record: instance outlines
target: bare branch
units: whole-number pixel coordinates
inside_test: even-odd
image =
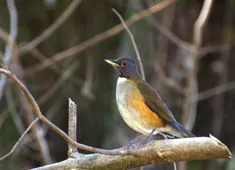
[[[60,87],[65,81],[66,83],[66,80],[70,78],[70,77],[73,73],[77,67],[77,63],[75,62],[74,61],[73,65],[72,65],[62,72],[62,74],[58,80],[41,96],[40,97],[38,100],[39,105],[41,105],[45,103]]]
[[[212,8],[213,2],[213,0],[204,0],[204,2],[199,16],[195,23],[194,28],[193,41],[195,42],[193,42],[195,46],[195,51],[199,49],[197,48],[200,48],[202,41],[203,32],[204,28],[205,25],[207,20],[208,20],[209,15]]]
[[[5,68],[8,68],[10,64],[11,59],[13,55],[15,40],[17,36],[18,28],[18,16],[17,11],[14,0],[7,0],[8,9],[10,14],[10,34],[8,38],[9,38],[8,43],[6,46],[5,51],[4,59],[3,60],[3,64]],[[2,98],[4,86],[5,86],[7,79],[5,75],[2,75],[0,82],[0,99]],[[3,33],[3,31],[0,32]]]
[[[231,82],[218,86],[214,88],[212,88],[208,90],[206,90],[202,92],[198,93],[198,97],[196,98],[194,98],[195,103],[197,101],[201,101],[217,95],[219,95],[227,91],[229,91],[235,89],[235,81],[231,81]]]
[[[68,123],[68,134],[76,143],[77,141],[77,106],[69,97],[69,105],[68,109],[69,108],[68,112],[69,116]],[[76,154],[78,152],[76,147],[72,146],[73,145],[68,144],[68,156],[71,157],[74,153]]]
[[[228,50],[229,49],[229,45],[227,44],[223,44],[221,45],[209,45],[201,48],[199,53],[197,57],[200,58],[204,57],[205,56],[209,53],[217,52],[221,53]]]
[[[81,0],[73,0],[68,7],[60,17],[49,27],[40,35],[30,42],[25,45],[21,45],[21,47],[19,47],[19,51],[21,55],[29,51],[34,48],[41,43],[47,38],[63,24],[70,15],[74,12],[76,8],[81,2]]]
[[[85,50],[90,48],[95,45],[119,33],[124,30],[124,28],[122,24],[118,24],[112,28],[102,33],[97,35],[90,39],[78,45],[68,49],[62,52],[58,53],[53,56],[34,66],[33,65],[34,70],[32,71],[37,72],[49,67],[53,64],[68,58]],[[149,8],[138,13],[133,15],[131,18],[126,21],[126,25],[129,26],[143,19],[152,15],[153,14],[158,12],[162,10],[176,1],[177,0],[165,0]],[[33,73],[32,72],[31,68],[30,68],[25,71]]]
[[[143,65],[138,49],[133,35],[128,27],[122,17],[118,12],[117,10],[113,9],[111,10],[117,15],[124,27],[130,37],[131,41],[135,51],[139,65],[140,65],[141,77],[142,75],[143,80],[145,80],[145,75]]]
[[[38,118],[35,119],[35,120],[31,122],[31,123],[28,127],[20,137],[18,140],[15,144],[10,151],[11,152],[9,152],[5,155],[2,157],[0,157],[0,161],[6,158],[12,154],[15,150],[16,148],[22,140],[24,137],[35,123],[40,119]]]
[[[149,20],[152,25],[160,31],[160,33],[161,33],[174,43],[174,44],[183,49],[191,52],[193,51],[192,45],[191,44],[187,42],[182,40],[178,37],[172,32],[169,30],[158,21],[154,19],[151,17],[150,16]]]
[[[152,141],[144,146],[128,150],[129,155],[123,156],[113,156],[97,154],[83,155],[75,159],[70,158],[64,161],[49,165],[33,169],[34,170],[41,170],[70,169],[76,168],[81,169],[85,169],[106,170],[113,169],[111,170],[127,169],[137,167],[148,164],[152,164],[170,162],[176,162],[186,160],[197,160],[217,158],[231,158],[231,154],[227,147],[215,138],[211,136],[210,138],[206,137],[177,139],[166,140]]]
[[[64,132],[52,123],[45,117],[43,116],[37,103],[34,98],[22,82],[14,75],[8,70],[1,68],[0,69],[0,73],[4,74],[5,75],[13,81],[22,91],[25,95],[26,97],[29,101],[34,110],[36,115],[42,122],[48,126],[60,136],[68,143],[73,146],[86,151],[99,153],[113,155],[126,155],[128,151],[124,150],[108,150],[96,148],[79,143],[78,143],[74,141]]]
[[[13,82],[17,84],[24,93],[32,105],[38,119],[39,119],[48,126],[59,135],[68,143],[73,146],[87,151],[105,154],[105,155],[96,154],[88,155],[79,155],[78,160],[74,159],[76,163],[75,165],[67,165],[64,167],[74,166],[72,167],[83,166],[89,166],[87,169],[103,169],[113,167],[118,167],[119,170],[121,166],[122,167],[133,167],[140,166],[146,164],[164,162],[174,162],[184,160],[197,160],[201,159],[222,158],[230,158],[231,154],[227,147],[219,141],[213,137],[209,138],[204,137],[198,138],[189,138],[169,140],[155,141],[149,143],[143,147],[138,147],[130,150],[122,149],[110,150],[100,149],[78,143],[74,141],[61,130],[42,115],[38,106],[34,98],[20,80],[12,74],[12,73],[5,69],[0,69],[0,73],[5,74],[7,77],[11,78]],[[118,156],[106,156],[108,155],[120,155]],[[90,166],[97,167],[98,168],[89,168]],[[53,164],[48,167],[52,168]],[[89,165],[86,164],[88,161]],[[77,161],[82,161],[77,163]]]
[[[190,66],[191,66],[188,71],[187,78],[188,84],[186,88],[185,106],[184,110],[183,119],[183,123],[187,129],[191,130],[193,126],[196,117],[197,103],[196,101],[195,103],[195,98],[197,98],[198,85],[197,84],[197,63],[198,57],[202,42],[202,39],[204,27],[208,18],[212,7],[213,1],[214,0],[204,0],[203,6],[199,16],[196,21],[194,27],[193,42],[194,52],[192,52],[192,56],[188,56],[190,57]]]

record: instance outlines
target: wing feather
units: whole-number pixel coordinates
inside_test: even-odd
[[[160,117],[161,117],[164,122],[170,125],[175,128],[175,129],[180,130],[178,126],[177,127],[177,122],[175,118],[170,110],[161,98],[153,88],[148,84],[142,80],[138,80],[137,83],[138,88],[143,96],[145,101],[145,104],[155,113]]]

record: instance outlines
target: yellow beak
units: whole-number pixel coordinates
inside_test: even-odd
[[[109,60],[107,59],[104,61],[111,65],[115,67],[116,67],[120,66],[113,60]]]

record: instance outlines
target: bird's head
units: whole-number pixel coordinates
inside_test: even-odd
[[[124,77],[129,79],[133,79],[140,78],[140,77],[137,64],[131,59],[126,57],[122,58],[119,58],[115,60],[110,60],[106,59],[105,61],[111,65],[118,71],[119,77]]]

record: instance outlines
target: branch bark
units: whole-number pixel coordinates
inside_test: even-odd
[[[209,137],[188,138],[180,139],[164,140],[156,141],[152,141],[147,144],[143,147],[131,148],[128,152],[129,155],[123,156],[114,156],[99,154],[81,155],[75,159],[71,158],[65,160],[57,163],[33,169],[34,170],[40,170],[69,169],[73,168],[84,169],[100,170],[113,169],[111,170],[120,169],[125,169],[142,166],[143,165],[161,163],[182,161],[185,160],[200,160],[218,158],[231,158],[231,154],[227,147],[214,137],[211,136]]]
[[[68,114],[69,112],[68,128],[68,134],[76,143],[77,141],[77,106],[69,97],[69,107]],[[68,145],[68,155],[69,157],[73,155],[75,152],[77,155],[77,148],[69,144]]]
[[[75,167],[79,167],[81,169],[115,169],[128,168],[140,166],[147,164],[161,163],[168,162],[173,162],[185,160],[196,160],[218,158],[231,158],[231,154],[227,147],[222,143],[212,136],[208,137],[192,138],[177,139],[169,140],[153,141],[142,147],[141,146],[137,146],[128,150],[122,148],[120,149],[108,150],[96,148],[79,143],[75,142],[75,141],[47,119],[47,118],[43,116],[35,100],[28,90],[21,81],[10,72],[4,69],[0,69],[0,73],[4,74],[17,84],[24,93],[33,107],[37,117],[59,135],[68,143],[72,146],[85,150],[96,153],[101,153],[97,154],[84,155],[80,154],[76,155],[74,159],[71,158],[62,162],[57,163],[42,167],[40,169],[70,169]],[[10,155],[2,157],[5,158]]]

